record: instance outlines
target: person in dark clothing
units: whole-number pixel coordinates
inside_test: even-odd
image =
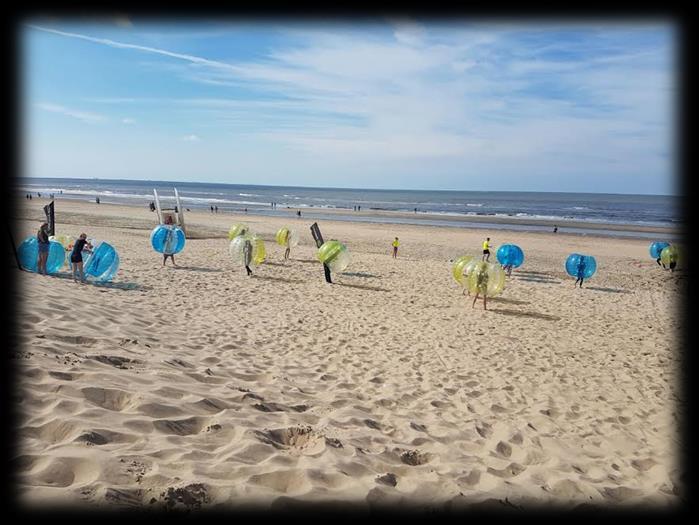
[[[214,213],[214,208],[212,204],[210,207],[211,213]]]
[[[580,283],[580,288],[582,288],[583,281],[585,276],[586,264],[585,259],[584,257],[580,257],[577,269],[577,278],[575,283],[574,286],[578,283],[579,280]]]
[[[84,284],[85,280],[83,268],[82,250],[86,250],[89,254],[92,248],[91,244],[87,241],[86,234],[83,232],[73,246],[70,257],[72,268],[73,280],[77,283],[78,281],[77,276],[78,272],[80,275],[80,282]]]
[[[558,228],[556,227],[558,226],[554,225],[553,233],[557,233]]]
[[[243,251],[243,255],[244,263],[248,276],[251,276],[253,272],[250,268],[250,265],[252,261],[252,254],[253,248],[252,244],[250,240],[246,239],[244,244]]]
[[[49,253],[50,243],[49,238],[48,223],[44,221],[37,233],[38,249],[37,269],[38,273],[45,275],[47,274],[46,265]]]

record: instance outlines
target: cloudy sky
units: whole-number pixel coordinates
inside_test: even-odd
[[[161,23],[124,19],[90,23],[35,19],[24,23],[21,40],[24,174],[39,177],[83,177],[369,188],[548,191],[672,194],[678,181],[675,172],[676,33],[670,23],[560,23],[410,20],[386,18],[352,23],[283,20],[262,22],[228,21]]]

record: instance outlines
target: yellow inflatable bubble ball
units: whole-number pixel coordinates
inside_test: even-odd
[[[673,261],[678,266],[684,263],[685,259],[683,251],[678,245],[671,244],[671,245],[666,247],[662,250],[660,255],[661,261],[665,266],[669,266]]]
[[[259,265],[266,259],[266,252],[263,240],[257,235],[244,234],[237,236],[231,240],[229,247],[229,252],[235,262],[243,264],[244,260],[244,251],[245,243],[249,241],[252,247],[251,262],[252,265]]]
[[[280,246],[287,247],[294,247],[298,245],[299,240],[297,232],[288,228],[282,227],[276,234],[276,241]]]
[[[266,257],[266,251],[264,242],[262,238],[255,234],[252,235],[253,251],[252,257],[255,265],[258,265],[263,263]]]
[[[233,225],[230,229],[228,235],[228,239],[231,240],[238,236],[247,234],[249,232],[249,228],[246,225],[238,223]]]
[[[53,240],[61,244],[65,250],[72,250],[73,245],[75,241],[75,238],[69,235],[63,234],[59,234],[57,235],[49,237],[49,240]]]
[[[467,280],[468,288],[472,295],[477,293],[491,297],[498,295],[503,291],[505,283],[505,272],[499,264],[487,263],[483,261],[477,261],[470,269]]]
[[[466,284],[465,281],[464,269],[467,264],[473,260],[473,256],[465,255],[456,259],[452,267],[452,274],[457,283],[463,286]]]
[[[345,245],[336,240],[331,240],[326,242],[319,248],[317,256],[320,261],[328,266],[333,272],[341,272],[346,269],[350,262],[350,253]]]

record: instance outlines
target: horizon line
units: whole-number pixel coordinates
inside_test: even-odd
[[[652,193],[630,193],[608,192],[576,191],[548,191],[526,190],[480,190],[458,189],[431,189],[425,188],[417,189],[395,188],[362,188],[356,187],[322,186],[285,185],[263,184],[234,183],[224,182],[202,181],[178,181],[154,179],[126,179],[91,177],[44,177],[20,176],[17,180],[26,179],[46,179],[69,180],[92,181],[141,182],[168,183],[173,184],[214,184],[230,186],[244,186],[293,188],[316,189],[332,190],[407,191],[423,192],[427,191],[448,192],[469,192],[492,193],[551,193],[574,194],[609,195],[648,196],[677,197],[684,197],[681,193],[658,194]]]

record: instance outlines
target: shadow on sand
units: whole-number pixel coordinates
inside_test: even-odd
[[[341,275],[346,276],[353,276],[367,278],[377,278],[380,276],[372,274],[363,272],[342,272]]]
[[[488,299],[489,303],[490,301],[509,304],[513,304],[520,305],[529,304],[529,302],[528,301],[524,301],[496,296],[497,297],[489,297]]]
[[[631,294],[635,292],[623,289],[604,287],[585,286],[584,288],[588,289],[589,290],[599,291],[611,293],[622,293]]]
[[[216,269],[201,267],[187,266],[183,266],[177,265],[179,266],[171,266],[172,269],[179,270],[187,270],[200,272],[213,273],[219,273],[224,271],[221,269]]]
[[[530,276],[526,276],[512,275],[519,281],[541,283],[559,284],[562,282],[548,276],[546,277]]]
[[[522,311],[505,309],[501,309],[490,309],[490,311],[501,314],[519,317],[527,317],[546,320],[555,321],[560,320],[560,317],[534,312]]]
[[[128,291],[135,290],[145,291],[151,289],[151,287],[141,285],[137,283],[123,282],[96,282],[88,279],[84,284],[100,288],[111,289],[115,289]],[[73,280],[72,274],[70,273],[59,272],[50,276],[65,280]]]
[[[378,287],[374,287],[365,285],[353,284],[338,282],[334,282],[335,285],[348,287],[367,290],[375,291],[390,292],[390,290],[388,289]]]
[[[290,283],[303,283],[304,281],[296,279],[292,279],[277,277],[262,275],[253,274],[252,278],[264,280],[281,282]]]

